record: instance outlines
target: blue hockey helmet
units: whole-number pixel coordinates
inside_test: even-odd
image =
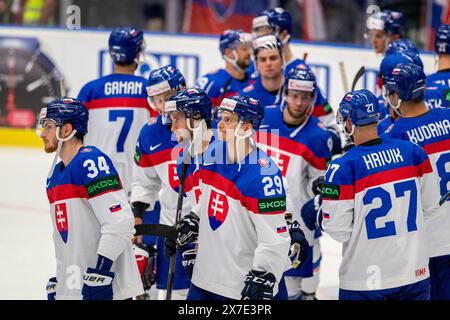
[[[413,52],[409,51],[405,51],[401,52],[398,52],[385,55],[380,65],[380,69],[379,74],[382,77],[387,74],[390,74],[395,67],[399,64],[405,63],[403,64],[411,63],[415,64],[421,68],[423,68],[423,64],[419,56]]]
[[[261,37],[256,37],[253,41],[253,54],[256,58],[259,52],[263,50],[278,50],[280,54],[281,57],[283,57],[283,45],[279,38],[275,35],[268,34],[270,35],[259,36]]]
[[[435,52],[439,54],[450,54],[450,25],[446,24],[441,24],[436,32],[435,39],[435,45],[434,43]]]
[[[280,7],[265,10],[258,15],[260,16],[255,17],[252,22],[252,31],[256,33],[259,28],[264,27],[269,27],[273,29],[275,34],[278,36],[282,31],[287,30],[288,35],[291,35],[292,31],[292,19],[289,12]]]
[[[317,88],[316,80],[315,76],[312,71],[308,68],[302,66],[300,67],[291,68],[285,77],[284,86],[285,94],[290,90],[305,91],[311,92],[315,96]]]
[[[406,51],[413,52],[418,55],[419,55],[419,51],[412,41],[408,39],[399,39],[397,40],[389,43],[386,51],[386,55],[398,52],[402,52]]]
[[[143,36],[143,32],[139,29],[128,27],[118,27],[111,32],[108,43],[109,45],[109,52],[114,63],[124,65],[133,63],[140,53],[145,51],[145,42]]]
[[[380,116],[380,106],[377,97],[373,93],[366,89],[362,89],[347,93],[339,104],[337,115],[337,120],[338,124],[344,124],[347,119],[350,119],[354,126],[363,126],[379,122],[378,121]]]
[[[237,46],[241,45],[246,46],[244,45],[251,46],[252,44],[252,35],[241,30],[234,30],[228,29],[223,32],[220,37],[220,41],[219,48],[222,55],[224,55],[227,48],[231,48],[229,49],[235,50]]]
[[[174,94],[165,104],[165,113],[169,114],[173,112],[183,112],[187,118],[198,120],[204,119],[207,123],[211,121],[212,113],[212,103],[206,92],[199,88],[188,88]]]
[[[82,135],[84,135],[88,132],[88,128],[89,112],[86,106],[80,101],[76,99],[72,98],[60,98],[62,99],[57,99],[49,103],[43,108],[42,108],[40,113],[38,126],[43,126],[45,121],[49,119],[53,120],[57,126],[61,126],[67,123],[71,123],[73,127],[76,131]]]
[[[219,112],[227,111],[234,112],[238,115],[239,121],[246,122],[244,121],[249,121],[252,123],[253,129],[257,130],[259,128],[264,117],[264,108],[259,100],[247,96],[239,95],[235,95],[231,97],[223,99],[218,109]]]
[[[184,78],[179,69],[174,66],[170,64],[159,68],[152,70],[149,75],[146,88],[148,96],[150,97],[166,92],[173,90],[179,90],[185,86],[186,86],[186,82]]]
[[[385,74],[383,77],[383,84],[386,89],[388,95],[395,91],[402,101],[409,101],[424,98],[425,84],[425,80],[426,78],[423,69],[413,63],[402,63],[396,65],[394,69],[389,73]]]
[[[384,30],[389,34],[397,34],[401,37],[404,37],[406,34],[405,18],[402,12],[386,10],[387,15],[386,20],[384,26]]]

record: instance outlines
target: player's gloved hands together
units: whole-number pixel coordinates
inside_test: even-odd
[[[149,290],[156,280],[155,276],[156,254],[157,254],[156,250],[153,246],[149,246],[144,244],[137,244],[133,246],[133,248],[135,257],[138,267],[141,278],[143,284],[144,290]]]
[[[241,293],[241,300],[273,300],[273,290],[276,280],[275,275],[269,272],[263,271],[250,270],[250,272],[246,275],[244,283],[245,283],[244,287]]]
[[[51,277],[53,278],[50,278],[46,286],[47,295],[47,299],[50,300],[55,300],[56,290],[57,278],[55,277]]]
[[[110,271],[113,261],[100,255],[98,257],[96,268],[92,268],[88,267],[83,276],[83,283],[82,292],[83,300],[113,300],[113,293],[112,284],[114,277],[114,273]]]
[[[306,261],[307,253],[308,255],[309,244],[306,239],[305,235],[298,222],[295,220],[292,222],[287,221],[289,233],[291,238],[291,245],[289,253],[289,256],[292,262],[292,267],[295,269],[302,265]]]
[[[199,228],[199,218],[194,212],[190,212],[189,214],[181,218],[179,224],[177,225],[177,229],[179,232],[178,237],[176,241],[177,247],[181,247],[185,245],[196,241],[198,236]]]

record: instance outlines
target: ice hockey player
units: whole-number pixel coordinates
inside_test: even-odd
[[[178,141],[184,148],[178,159],[177,166],[178,180],[184,180],[184,191],[186,196],[183,202],[189,202],[191,208],[195,207],[198,203],[200,195],[200,190],[199,169],[204,160],[204,155],[205,151],[214,140],[213,133],[210,129],[212,125],[212,103],[206,92],[199,88],[190,88],[179,92],[171,97],[166,103],[165,108],[165,114],[170,117],[171,131],[175,134]],[[198,230],[198,217],[196,213],[187,211],[183,208],[183,215],[177,225],[180,235],[178,241],[173,241],[167,238],[165,242],[165,255],[169,257],[173,256],[178,249],[183,258],[183,266],[191,278],[195,261]],[[184,177],[182,175],[184,162],[187,166],[186,173]],[[207,159],[211,162],[214,161],[211,157]]]
[[[428,155],[433,169],[432,175],[440,188],[434,192],[425,192],[426,197],[438,203],[439,197],[443,197],[448,191],[450,156],[450,108],[437,108],[429,110],[424,102],[425,75],[422,69],[414,64],[400,64],[389,74],[384,75],[383,82],[389,97],[389,101],[392,106],[399,108],[402,115],[387,132],[388,138],[396,138],[410,141],[422,147]],[[427,222],[427,234],[429,239],[430,257],[430,272],[431,290],[430,299],[435,300],[450,299],[450,271],[449,267],[450,261],[450,235],[448,231],[450,227],[450,201],[447,200],[439,207],[435,216]]]
[[[279,38],[283,45],[284,75],[287,76],[290,70],[294,68],[298,68],[311,69],[309,65],[302,59],[297,58],[294,56],[290,47],[291,34],[292,30],[292,19],[288,11],[287,11],[282,8],[278,7],[262,11],[252,22],[252,32],[254,37],[258,37],[270,34],[274,34]],[[317,98],[314,107],[313,114],[321,120],[325,124],[330,124],[335,122],[335,118],[331,107],[319,88],[317,89]],[[257,71],[253,77],[257,78],[258,71]],[[255,65],[254,62],[251,67]]]
[[[164,117],[164,104],[172,95],[186,87],[185,79],[179,70],[170,64],[160,68],[152,70],[148,78],[146,89],[150,106],[160,115],[153,118],[142,128],[137,141],[134,159],[137,165],[135,171],[132,185],[131,202],[137,224],[150,223],[156,220],[146,216],[155,214],[154,209],[155,204],[159,201],[161,207],[159,223],[167,225],[175,225],[175,220],[177,200],[179,189],[179,181],[176,166],[178,155],[181,150],[177,141],[170,131],[170,125]],[[153,281],[156,281],[157,299],[161,300],[165,299],[169,261],[164,255],[164,238],[158,238],[156,242],[156,252],[151,242],[147,243],[139,236],[135,248],[135,255],[138,262],[145,290],[149,290]],[[177,266],[174,278],[174,286],[173,299],[185,299],[190,284],[188,276],[182,267],[182,258],[180,253],[177,259]],[[156,279],[151,269],[156,254]],[[184,211],[190,212],[189,202],[184,202]]]
[[[40,112],[37,131],[43,141],[46,154],[56,152],[46,185],[47,195],[49,200],[57,265],[56,277],[50,279],[47,289],[49,299],[72,299],[97,300],[128,299],[144,293],[137,265],[134,259],[131,241],[134,231],[134,221],[131,209],[122,185],[121,178],[109,157],[94,146],[85,146],[83,140],[88,128],[89,111],[78,99],[62,98],[49,103]]]
[[[437,202],[428,195],[437,191],[437,185],[432,174],[432,169],[429,158],[422,148],[408,141],[389,139],[380,139],[377,133],[377,123],[380,111],[377,99],[370,91],[363,89],[346,94],[339,105],[338,114],[338,123],[342,124],[346,132],[356,145],[341,157],[332,161],[326,172],[324,184],[322,188],[322,229],[334,239],[343,244],[342,260],[339,272],[339,300],[427,300],[429,296],[428,241],[425,223],[435,215]]]
[[[145,52],[145,43],[142,31],[134,28],[126,27],[121,27],[113,30],[110,35],[108,43],[110,56],[115,65],[113,73],[87,83],[81,90],[77,98],[88,107],[90,113],[89,132],[86,136],[86,143],[98,146],[111,158],[121,177],[124,189],[129,197],[131,192],[131,182],[134,168],[133,159],[135,144],[141,129],[149,120],[151,116],[151,109],[147,103],[145,87],[147,79],[134,75],[135,71]]]
[[[317,88],[314,76],[310,70],[300,69],[292,69],[286,79],[284,85],[284,103],[281,110],[278,106],[272,106],[266,107],[264,120],[255,138],[259,146],[266,151],[280,169],[283,176],[287,181],[287,212],[291,212],[294,218],[304,224],[300,218],[300,212],[304,204],[313,197],[311,186],[315,179],[325,174],[327,161],[331,159],[331,151],[333,147],[333,139],[332,135],[317,118],[312,115],[313,108],[317,93]],[[284,274],[290,299],[300,298],[302,278],[313,277],[312,266],[312,246],[314,238],[314,231],[304,228],[305,235],[310,245],[308,261],[302,268],[291,270]]]
[[[286,202],[284,188],[281,173],[270,157],[249,142],[254,129],[258,128],[264,115],[264,107],[255,99],[237,95],[223,100],[219,109],[218,135],[225,152],[216,155],[216,162],[203,162],[200,169],[201,193],[198,206],[194,209],[199,224],[198,248],[188,300],[217,300],[232,299],[271,300],[278,290],[278,284],[289,263],[288,254],[291,241],[284,215]],[[229,246],[230,241],[235,245]]]
[[[225,62],[225,68],[218,69],[199,78],[196,83],[196,87],[203,89],[208,95],[212,102],[213,110],[215,111],[223,98],[232,96],[253,82],[248,70],[251,61],[252,39],[252,35],[241,30],[225,30],[220,37],[220,43],[219,47],[222,57]],[[216,117],[216,112],[213,113],[215,119]]]
[[[403,13],[394,11],[386,10],[371,15],[367,20],[366,26],[368,30],[368,34],[366,36],[370,38],[371,44],[376,54],[384,55],[389,43],[406,37],[405,19]]]
[[[382,80],[383,76],[391,73],[395,69],[398,64],[405,63],[413,63],[421,69],[423,65],[419,56],[410,51],[404,51],[398,53],[388,54],[384,57],[380,66],[380,70],[379,74]],[[425,88],[424,102],[428,109],[441,108],[446,108],[450,107],[450,88],[438,83],[432,83],[430,86]],[[388,116],[380,121],[378,127],[378,133],[381,135],[401,116],[400,105],[393,106],[389,103],[387,93],[384,89],[386,97],[382,97],[386,100],[382,103],[387,106]]]
[[[434,50],[437,55],[437,72],[427,76],[427,86],[430,86],[435,83],[447,86],[450,86],[450,25],[446,24],[441,24],[438,29],[435,36]]]

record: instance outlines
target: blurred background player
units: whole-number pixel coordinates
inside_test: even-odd
[[[56,277],[51,279],[48,288],[52,290],[48,294],[49,299],[72,299],[95,300],[130,299],[143,292],[138,269],[133,257],[133,252],[130,240],[133,234],[134,219],[121,183],[121,179],[108,156],[93,146],[85,146],[83,141],[88,129],[89,110],[79,101],[71,98],[63,98],[49,103],[41,111],[38,124],[38,134],[42,138],[46,154],[56,152],[46,186],[54,232],[53,237],[57,262]]]
[[[196,86],[204,90],[208,95],[212,102],[213,108],[213,117],[216,118],[216,111],[222,99],[234,95],[254,81],[248,72],[249,67],[251,62],[252,38],[251,34],[243,32],[242,30],[225,30],[220,37],[220,43],[219,48],[222,56],[225,62],[225,68],[218,69],[201,77],[197,81]]]
[[[437,202],[430,198],[428,192],[436,192],[437,184],[433,177],[430,161],[424,150],[411,142],[390,139],[382,140],[377,133],[377,123],[380,112],[376,96],[366,89],[351,92],[345,95],[340,104],[338,112],[338,121],[356,145],[341,157],[331,162],[326,174],[322,192],[322,229],[337,241],[343,243],[342,260],[339,272],[339,300],[429,300],[428,240],[428,231],[425,227],[426,219],[431,219],[435,212]],[[382,216],[384,220],[382,224],[377,222]]]
[[[110,35],[108,43],[110,55],[114,63],[113,73],[88,83],[80,91],[78,98],[88,107],[90,115],[89,132],[86,137],[86,143],[98,146],[112,159],[121,177],[124,188],[129,198],[131,191],[131,183],[134,165],[132,161],[135,147],[139,132],[145,123],[149,121],[151,115],[149,106],[146,97],[146,78],[134,75],[137,67],[145,52],[145,43],[142,31],[134,28],[126,27],[121,27],[113,30]]]
[[[150,106],[157,112],[158,116],[153,118],[141,130],[136,144],[135,161],[137,165],[134,176],[132,185],[131,202],[136,224],[147,223],[158,223],[168,225],[175,225],[176,208],[180,182],[178,177],[176,165],[178,156],[181,149],[176,138],[172,136],[169,123],[163,118],[165,102],[174,94],[182,90],[186,87],[185,79],[179,70],[171,64],[151,71],[148,79],[146,89]],[[156,279],[157,299],[165,299],[169,261],[164,255],[164,238],[158,237],[156,253],[151,241],[137,237],[135,253],[143,280],[144,290],[149,290],[152,284],[152,272],[146,268],[151,268],[150,259],[156,255]],[[181,264],[182,257],[179,253],[174,281],[174,290],[173,299],[185,299],[190,284],[189,279]],[[155,214],[155,212],[144,212],[153,210],[158,200],[161,206],[159,221],[153,217],[146,217]],[[183,204],[183,212],[190,212],[190,203],[186,200]]]
[[[369,37],[372,46],[376,54],[384,55],[388,47],[389,43],[406,37],[405,19],[403,13],[389,10],[385,10],[371,15],[367,20],[366,26],[368,30],[367,38]]]
[[[442,84],[440,85],[450,86],[450,25],[446,24],[441,24],[436,33],[434,45],[434,50],[437,57],[437,72],[427,76],[427,86],[429,86],[433,83]]]
[[[437,108],[429,110],[424,102],[425,86],[425,73],[416,64],[398,64],[389,74],[384,75],[383,82],[389,97],[389,103],[395,108],[400,108],[401,116],[386,133],[389,138],[408,140],[422,147],[429,156],[433,171],[432,176],[439,186],[438,190],[427,191],[422,194],[437,204],[440,198],[448,192],[450,177],[448,170],[450,163],[450,108]],[[450,202],[448,198],[436,211],[435,215],[427,222],[427,232],[429,240],[430,256],[430,270],[431,290],[430,299],[435,300],[450,300],[450,235],[448,231],[450,227]]]
[[[262,11],[252,22],[252,32],[255,38],[258,37],[270,34],[274,34],[279,38],[283,45],[284,73],[285,77],[292,68],[302,68],[311,69],[304,59],[297,58],[294,56],[290,47],[290,43],[292,31],[292,18],[288,11],[278,7]],[[313,114],[321,120],[325,124],[335,124],[335,118],[331,107],[319,88],[317,88],[317,98],[315,102]],[[254,78],[258,77],[258,72],[255,72]],[[251,64],[251,70],[255,65],[256,64]]]
[[[317,118],[312,115],[315,100],[317,96],[317,88],[314,76],[310,70],[293,68],[289,73],[284,82],[284,102],[281,109],[277,106],[270,106],[265,108],[265,115],[262,125],[255,138],[259,146],[264,149],[278,166],[287,182],[287,212],[293,213],[293,218],[300,221],[304,227],[304,223],[300,217],[300,211],[307,201],[313,198],[312,183],[315,179],[325,174],[327,161],[331,158],[333,146],[333,139],[332,135]],[[313,276],[312,259],[314,236],[314,230],[303,228],[307,239],[310,245],[307,263],[302,268],[292,269],[285,273],[286,284],[290,299],[301,299],[302,279]],[[340,140],[338,139],[338,144],[340,149]]]

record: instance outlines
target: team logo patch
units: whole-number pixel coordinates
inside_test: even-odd
[[[101,178],[100,178],[86,184],[86,187],[89,198],[91,198],[106,192],[119,190],[122,189],[122,186],[119,178],[118,175],[113,175]]]
[[[208,207],[208,216],[210,225],[213,231],[219,228],[226,220],[229,208],[228,201],[226,195],[219,193],[214,190],[211,190]]]
[[[268,167],[269,165],[269,160],[265,158],[262,158],[258,160],[258,164],[259,163],[261,167]]]
[[[340,186],[336,185],[328,184],[324,184],[322,188],[322,195],[324,199],[331,199],[335,200],[339,199],[340,191]]]
[[[322,215],[324,219],[330,219],[330,215],[327,213],[323,212]]]
[[[109,208],[110,213],[114,213],[119,211],[123,209],[122,208],[120,204],[115,204],[117,205],[114,205],[110,207]]]
[[[90,152],[94,151],[90,148],[85,148],[81,150],[81,153],[84,153]]]
[[[286,198],[284,197],[275,197],[277,198],[272,198],[258,199],[258,212],[261,213],[266,213],[282,211],[284,212],[286,208]]]
[[[169,183],[171,187],[175,192],[179,192],[180,183],[179,178],[177,172],[177,168],[175,163],[170,163],[168,166],[168,177]]]
[[[277,232],[278,234],[283,233],[287,231],[287,227],[285,226],[280,226],[282,227],[277,227]]]
[[[345,100],[347,101],[351,101],[353,96],[353,95],[348,94],[348,95],[345,96]]]
[[[60,204],[56,204],[54,208],[55,212],[55,221],[57,229],[64,243],[67,243],[68,237],[69,228],[68,224],[68,220],[66,203],[58,203]]]
[[[393,68],[392,74],[395,75],[400,74],[398,73],[402,70],[399,68],[395,68],[394,70]]]

